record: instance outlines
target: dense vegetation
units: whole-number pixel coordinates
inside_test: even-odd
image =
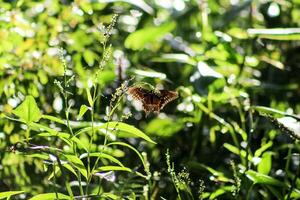
[[[97,1],[85,0],[49,0],[39,1],[8,0],[0,2],[0,113],[0,199],[150,199],[300,199],[300,144],[300,103],[300,59],[300,1],[202,0],[101,0]],[[141,87],[154,96],[159,89],[177,91],[179,97],[165,106],[159,113],[146,114],[127,92],[133,86]]]

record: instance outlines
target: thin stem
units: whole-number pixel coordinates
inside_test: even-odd
[[[297,181],[297,180],[300,174],[300,165],[298,162],[298,166],[296,174],[295,174],[291,184],[291,186],[288,193],[287,198],[287,200],[290,200],[291,199],[291,195],[294,189],[295,187],[296,189]],[[298,155],[299,160],[300,159],[300,155]]]
[[[94,124],[94,104],[96,97],[97,85],[95,85],[94,88],[93,97],[92,102],[93,102],[91,106],[91,122],[92,122],[91,126],[92,130],[92,134],[90,138],[88,150],[88,154],[87,159],[88,165],[87,168],[88,166],[87,174],[88,172],[88,177],[86,189],[86,195],[88,195],[88,190],[90,183],[90,182],[92,178],[91,164],[90,159],[90,153],[93,141],[94,135],[95,135]]]
[[[54,190],[56,198],[57,199],[59,199],[57,189],[55,185],[56,181],[56,177],[55,166],[55,162],[53,163],[53,167],[54,181]]]

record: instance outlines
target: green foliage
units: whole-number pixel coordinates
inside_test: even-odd
[[[183,199],[300,199],[299,141],[300,137],[299,70],[300,1],[191,1],[178,0],[170,1],[118,0],[37,1],[0,1],[0,199],[9,199]],[[145,115],[140,105],[127,94],[128,87],[139,86],[154,90],[164,89],[178,91],[179,98],[169,103],[157,114]],[[144,105],[159,106],[161,99],[145,94],[139,97]]]

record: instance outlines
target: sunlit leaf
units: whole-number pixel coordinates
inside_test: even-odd
[[[101,171],[99,172],[104,171],[124,171],[131,172],[131,169],[126,167],[116,166],[103,166],[98,168],[94,171]]]
[[[258,149],[256,150],[254,155],[257,157],[261,156],[262,153],[269,148],[272,147],[273,143],[274,142],[270,141],[269,142],[263,145]]]
[[[147,77],[155,78],[159,78],[163,80],[166,79],[166,74],[154,71],[139,70],[137,69],[133,71],[135,74],[140,76]]]
[[[107,146],[115,145],[124,146],[132,150],[137,154],[143,165],[146,170],[146,164],[142,156],[137,149],[130,145],[126,143],[122,142],[111,142],[113,143],[109,143]]]
[[[126,38],[125,43],[125,47],[128,48],[135,50],[139,50],[143,49],[146,45],[152,43],[150,42],[154,42],[163,36],[167,33],[172,31],[175,27],[176,26],[175,22],[169,22],[171,23],[166,23],[160,26],[154,27],[148,27],[141,29],[138,30],[132,33]]]
[[[109,160],[123,167],[124,166],[119,160],[112,156],[108,154],[100,152],[96,152],[92,153],[89,153],[91,154],[85,153],[80,156],[80,159],[88,157],[88,155],[91,157],[95,157],[104,158]]]
[[[232,190],[232,186],[222,186],[222,187],[218,189],[212,193],[211,194],[209,197],[209,199],[213,200],[214,199],[215,199],[220,196],[228,192],[231,192]]]
[[[90,109],[89,107],[85,105],[81,105],[79,113],[77,117],[77,121],[78,120],[84,115],[86,111]]]
[[[174,122],[176,121],[170,118],[165,118],[161,119],[157,118],[149,122],[147,126],[146,127],[145,132],[150,134],[162,137],[169,137],[181,130],[183,127],[184,129],[184,124],[183,124],[179,122]]]
[[[101,0],[101,2],[125,2],[136,6],[140,8],[149,14],[153,14],[154,10],[153,12],[153,8],[148,5],[145,1],[141,0]]]
[[[248,29],[247,31],[249,35],[253,37],[257,36],[261,38],[276,40],[300,40],[300,28],[275,28],[271,29]]]
[[[262,158],[260,162],[257,167],[257,170],[258,172],[266,175],[269,174],[270,171],[272,167],[272,152],[265,152],[262,156]]]
[[[44,115],[40,116],[44,119],[48,119],[48,120],[62,124],[65,124],[65,121],[59,118],[49,115],[42,114]]]
[[[4,192],[0,192],[0,199],[9,198],[14,195],[20,194],[26,192],[24,191],[8,191]]]
[[[35,122],[39,121],[42,115],[38,107],[34,98],[35,97],[30,96],[26,96],[25,100],[22,103],[22,104],[17,107],[12,113],[19,117],[22,121],[28,124],[32,123],[30,122]]]
[[[246,170],[246,176],[255,183],[258,184],[263,184],[276,186],[281,187],[287,187],[287,185],[282,181],[280,181],[270,176],[268,176],[264,174],[259,173],[252,170],[248,170],[247,172]]]
[[[196,65],[197,64],[196,61],[195,61],[189,56],[185,54],[163,54],[159,57],[153,58],[152,61],[157,62],[171,62],[184,63],[192,65]]]
[[[219,73],[217,72],[206,64],[207,63],[202,62],[198,62],[198,63],[197,67],[199,72],[201,76],[205,76],[218,78],[222,78],[223,76]]]
[[[122,198],[114,194],[110,193],[103,193],[101,196],[107,199],[109,199],[116,200]]]
[[[70,197],[61,193],[45,193],[43,194],[39,194],[29,199],[30,200],[51,200],[56,199],[58,198],[63,200],[68,199],[68,200],[71,199]]]
[[[87,171],[83,163],[77,156],[73,155],[65,155],[67,154],[63,155],[78,169],[83,176],[87,179]]]

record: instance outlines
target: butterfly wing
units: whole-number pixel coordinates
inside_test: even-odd
[[[143,106],[143,110],[146,112],[146,116],[151,112],[159,113],[160,111],[165,105],[174,100],[178,97],[178,93],[175,91],[162,90],[156,91],[152,91],[144,89],[140,87],[129,87],[128,92],[134,99],[139,101],[141,102]]]
[[[139,87],[130,87],[127,92],[133,97],[133,99],[140,101],[142,103],[143,109],[146,113],[147,116],[152,110],[151,103],[151,92],[149,92],[149,91]]]
[[[162,90],[160,90],[160,99],[161,97],[160,105],[160,109],[163,109],[165,105],[174,100],[177,98],[178,98],[178,92],[174,91]]]

